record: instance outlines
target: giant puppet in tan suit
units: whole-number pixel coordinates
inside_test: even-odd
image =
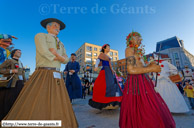
[[[61,67],[61,63],[62,63],[66,64],[68,61],[67,54],[66,56],[66,51],[62,42],[61,41],[57,41],[57,37],[54,36],[54,35],[42,33],[40,33],[35,36],[36,50],[36,67],[51,67],[59,69]],[[64,60],[58,61],[53,60],[55,59],[57,54],[52,51],[53,50],[54,50],[62,57],[66,57]]]
[[[35,36],[36,52],[36,69],[30,78],[26,83],[23,89],[11,110],[8,114],[3,120],[61,120],[62,128],[77,128],[78,124],[70,102],[69,98],[64,81],[60,72],[59,71],[61,63],[67,63],[68,61],[64,46],[57,37],[59,31],[65,28],[65,24],[59,20],[51,18],[44,20],[40,24],[45,28],[46,28],[49,34],[40,33]]]

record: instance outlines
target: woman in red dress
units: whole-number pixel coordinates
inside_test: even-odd
[[[138,32],[133,32],[128,35],[127,40],[127,47],[125,51],[125,53],[127,64],[127,68],[128,74],[127,79],[123,93],[123,97],[121,105],[120,114],[120,119],[119,124],[120,128],[176,128],[175,123],[173,118],[166,104],[158,93],[155,92],[153,83],[152,82],[146,73],[153,72],[160,72],[161,70],[159,65],[157,65],[153,62],[146,67],[144,67],[141,58],[143,56],[143,52],[144,52],[142,47],[140,47],[141,41],[141,36]]]
[[[89,100],[89,105],[97,109],[115,109],[119,107],[121,102],[122,96],[122,91],[120,86],[117,81],[113,70],[112,69],[111,65],[111,61],[107,54],[108,54],[110,50],[110,46],[107,44],[106,44],[102,46],[102,51],[98,58],[96,62],[95,69],[96,72],[98,65],[102,66],[102,68],[96,80],[95,81],[93,89],[93,95],[92,99]]]

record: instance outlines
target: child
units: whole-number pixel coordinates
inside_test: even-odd
[[[185,81],[184,94],[185,96],[185,92],[186,93],[189,100],[190,104],[193,110],[194,108],[194,87],[191,85],[190,85],[188,81]]]

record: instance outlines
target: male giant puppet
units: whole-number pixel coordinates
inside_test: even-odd
[[[73,111],[65,85],[65,84],[60,71],[61,63],[67,63],[68,60],[64,46],[57,36],[59,33],[59,31],[65,28],[65,24],[61,21],[57,19],[53,18],[49,18],[42,21],[41,25],[48,30],[48,34],[44,33],[39,33],[35,36],[36,52],[36,69],[35,71],[25,85],[17,100],[8,114],[3,120],[61,120],[62,128],[77,128],[78,126],[76,118]]]
[[[16,37],[6,34],[0,34],[0,64],[2,64],[5,60],[10,59],[11,59],[10,55],[11,53],[11,51],[10,48],[11,50],[10,45],[14,44],[12,42],[12,38],[18,39]]]

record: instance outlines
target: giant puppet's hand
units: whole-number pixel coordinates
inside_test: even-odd
[[[153,72],[161,72],[161,67],[159,65],[153,64],[150,66],[150,68],[152,71]]]
[[[127,65],[127,70],[129,74],[142,74],[152,72],[161,72],[161,70],[160,66],[153,63],[149,66],[148,67],[144,67],[140,65],[137,64],[140,64],[138,57],[134,51],[133,49],[128,47],[127,49],[126,47],[125,53]]]
[[[55,49],[53,48],[49,48],[49,50],[52,54],[56,56],[54,59],[56,61],[64,62],[66,59],[64,56],[59,55]]]
[[[158,64],[154,61],[153,61],[149,63],[148,67],[153,66],[151,65],[155,65]]]
[[[68,70],[72,73],[75,73],[75,70]]]
[[[18,69],[12,69],[11,73],[12,72],[13,73],[18,73]]]
[[[57,54],[58,54],[54,48],[50,48],[49,50],[53,55],[57,56]]]

